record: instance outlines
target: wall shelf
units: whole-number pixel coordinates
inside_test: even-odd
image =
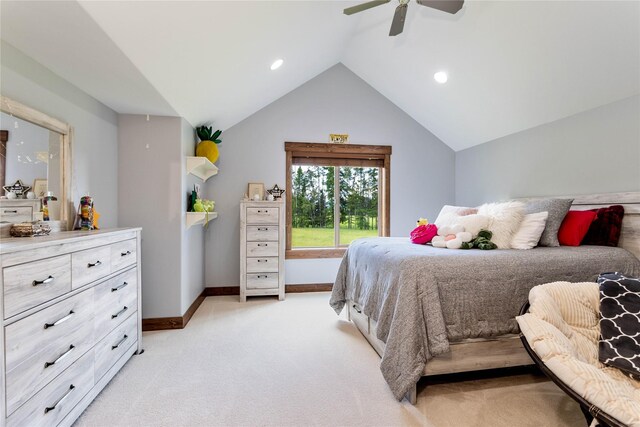
[[[194,225],[200,224],[205,222],[207,213],[203,212],[186,212],[186,223],[187,229]],[[209,212],[208,217],[209,221],[213,220],[213,219],[217,218],[218,214],[217,212]]]
[[[205,182],[211,177],[218,174],[218,168],[205,157],[187,156],[186,159],[186,168],[187,172],[199,178],[204,182]]]

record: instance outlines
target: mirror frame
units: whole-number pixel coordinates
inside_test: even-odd
[[[68,124],[5,96],[0,96],[0,111],[42,127],[62,135],[61,150],[61,193],[58,198],[61,202],[61,217],[66,223],[61,225],[63,230],[68,230],[73,227],[71,214],[74,210],[70,209],[72,189],[72,160],[71,143],[73,128]]]

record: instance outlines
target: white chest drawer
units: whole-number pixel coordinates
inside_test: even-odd
[[[258,207],[256,208],[247,208],[246,213],[246,218],[247,224],[278,224],[279,212],[279,207]]]
[[[109,334],[95,346],[95,377],[97,381],[126,353],[129,348],[137,342],[137,316],[131,314],[125,321],[118,326]]]
[[[5,328],[7,346],[6,367],[7,412],[10,414],[93,346],[94,342],[93,325],[93,290],[89,289],[77,295],[23,319]]]
[[[111,245],[111,271],[114,272],[127,267],[136,263],[137,259],[137,246],[136,239],[131,239],[116,243]]]
[[[123,322],[131,313],[137,311],[137,269],[133,268],[95,287],[94,299],[96,311],[95,323],[95,336],[96,340],[100,340],[117,326]]]
[[[247,273],[272,272],[278,272],[279,262],[278,257],[260,257],[256,258],[247,258],[246,264]]]
[[[69,254],[10,267],[3,269],[5,319],[48,301],[71,290],[71,257]]]
[[[246,226],[246,241],[278,241],[278,235],[279,227],[274,225],[266,225],[262,226]]]
[[[102,246],[102,247],[94,248],[78,252],[72,253],[72,288],[75,289],[106,276],[111,272],[111,246]]]
[[[29,222],[33,220],[33,207],[4,207],[0,209],[0,222],[9,222],[14,223],[25,222]]]
[[[247,242],[246,247],[246,253],[248,257],[256,257],[273,256],[277,257],[279,253],[279,244],[276,240],[275,242],[266,241],[264,242]]]
[[[93,350],[90,350],[70,367],[52,381],[12,414],[7,420],[7,427],[25,427],[56,426],[92,388],[94,384],[94,372],[93,365],[94,359]]]
[[[278,288],[279,280],[278,273],[251,273],[247,275],[246,281],[247,281],[246,285],[247,289],[271,289]]]

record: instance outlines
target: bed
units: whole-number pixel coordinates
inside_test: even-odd
[[[640,193],[618,193],[602,195],[576,196],[572,209],[587,209],[621,203],[626,208],[619,248],[593,246],[540,248],[525,251],[511,250],[450,250],[412,244],[406,238],[377,238],[356,240],[349,248],[342,261],[329,303],[339,313],[346,308],[349,318],[382,358],[381,371],[395,397],[400,401],[405,395],[414,404],[416,396],[416,382],[423,376],[525,365],[533,363],[520,343],[515,319],[532,286],[560,280],[575,282],[594,281],[600,272],[619,271],[632,275],[640,275]]]

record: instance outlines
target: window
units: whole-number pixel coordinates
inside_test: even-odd
[[[351,242],[358,237],[389,236],[389,187],[391,146],[325,144],[321,143],[296,143],[288,142],[284,144],[287,157],[287,258],[305,258],[340,257]]]

